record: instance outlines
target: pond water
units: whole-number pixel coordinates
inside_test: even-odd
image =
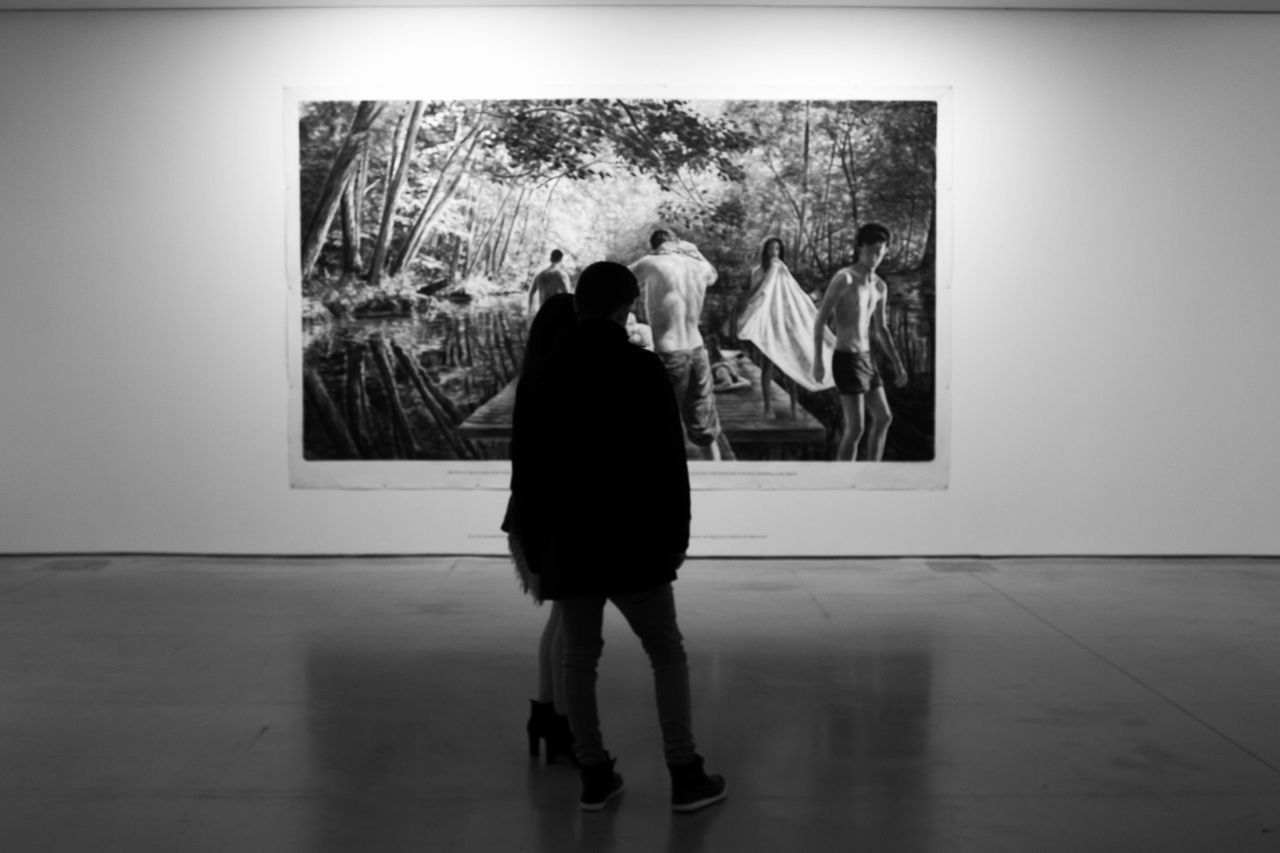
[[[336,409],[354,435],[359,432],[362,458],[453,458],[457,456],[440,424],[402,364],[393,357],[397,347],[420,368],[430,388],[448,400],[441,404],[453,414],[451,420],[464,419],[515,379],[523,352],[527,327],[524,294],[477,297],[466,304],[439,299],[413,316],[342,317],[304,327],[304,365],[317,373]],[[312,423],[314,412],[309,410],[304,419],[304,445],[309,459],[342,457],[329,434]],[[395,372],[393,395],[380,378],[377,361],[370,354],[375,346],[384,349]],[[405,413],[417,452],[408,451],[394,436],[397,404]],[[357,361],[361,379],[352,385],[352,353],[362,353]]]

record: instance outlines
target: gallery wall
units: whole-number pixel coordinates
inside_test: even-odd
[[[695,493],[695,555],[1100,554],[1280,554],[1280,398],[1273,366],[1280,362],[1280,295],[1272,246],[1280,227],[1280,60],[1280,15],[1246,15],[734,8],[439,8],[0,13],[0,552],[499,553],[503,490],[291,490],[287,455],[286,140],[285,89],[295,87],[382,97],[643,93],[763,98],[852,87],[951,88],[950,328],[941,330],[951,376],[949,488],[941,490],[708,491]]]

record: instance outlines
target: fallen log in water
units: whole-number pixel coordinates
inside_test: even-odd
[[[436,426],[438,432],[443,436],[456,458],[465,459],[473,459],[477,456],[463,441],[450,421],[447,414],[438,404],[428,389],[427,384],[429,377],[425,377],[420,369],[398,344],[391,342],[391,348],[397,360],[422,400]]]
[[[379,336],[370,336],[371,349],[375,364],[384,387],[392,417],[392,423],[396,440],[404,458],[416,458],[419,454],[413,439],[411,429],[394,380],[394,375],[387,352],[387,342]]]
[[[423,379],[425,384],[437,403],[446,413],[449,417],[449,422],[455,425],[461,423],[464,417],[456,405],[431,377],[425,366],[418,360],[414,359],[412,363]]]
[[[342,458],[360,458],[360,451],[351,436],[341,414],[324,387],[323,381],[311,367],[303,365],[304,391],[307,399],[311,401],[314,410],[319,416],[321,424],[339,450]]]

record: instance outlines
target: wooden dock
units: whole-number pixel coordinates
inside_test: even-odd
[[[716,394],[717,409],[724,434],[731,446],[748,445],[763,445],[764,458],[776,458],[784,448],[791,446],[811,446],[815,452],[821,453],[826,441],[826,430],[822,423],[800,405],[792,418],[791,401],[781,384],[775,381],[771,390],[773,415],[766,419],[763,413],[759,368],[745,356],[739,355],[731,361],[739,375],[751,381],[751,387]],[[507,458],[507,445],[511,436],[511,417],[514,404],[516,380],[514,380],[464,420],[458,429],[463,438],[489,444],[490,458]]]

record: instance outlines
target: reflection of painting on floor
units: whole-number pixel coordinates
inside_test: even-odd
[[[885,461],[929,461],[936,458],[936,294],[938,101],[930,100],[579,100],[299,101],[298,107],[298,290],[302,330],[296,427],[302,460],[505,460],[511,397],[519,371],[531,308],[530,283],[558,249],[569,280],[595,259],[633,262],[649,252],[648,236],[660,227],[695,245],[716,270],[697,323],[710,351],[725,353],[734,372],[717,395],[725,460],[831,461],[843,419],[835,389],[808,391],[778,370],[771,385],[772,412],[765,412],[761,372],[768,360],[737,334],[765,238],[779,238],[801,307],[819,300],[835,274],[853,261],[853,235],[869,220],[885,224],[894,235],[878,272],[888,283],[887,325],[910,377],[906,387],[885,389],[894,414]],[[794,350],[810,349],[813,340],[790,326]]]

